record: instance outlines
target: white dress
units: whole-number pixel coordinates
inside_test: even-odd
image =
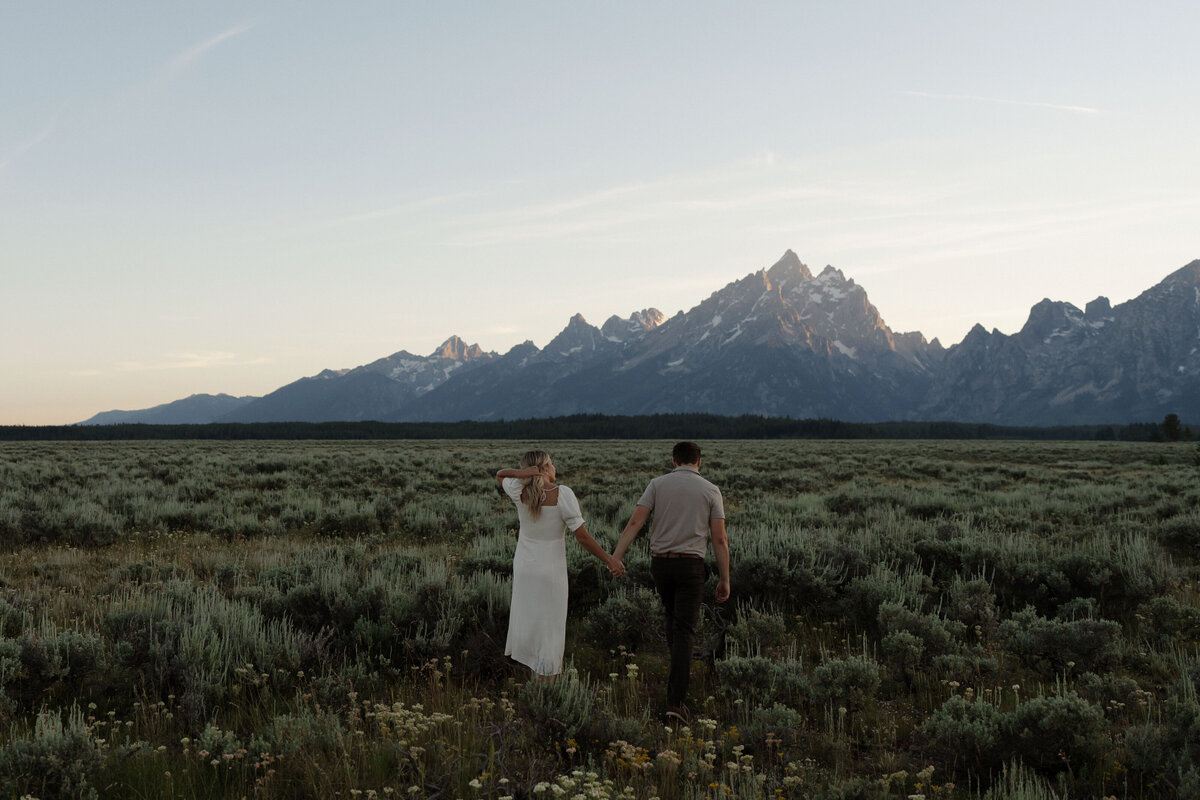
[[[571,489],[559,484],[557,506],[543,506],[538,519],[534,521],[520,499],[521,479],[508,478],[503,480],[503,488],[516,506],[520,522],[519,536],[514,558],[509,624],[505,654],[543,676],[561,673],[565,642],[568,590],[565,544],[565,532],[577,530],[584,522],[577,499]]]

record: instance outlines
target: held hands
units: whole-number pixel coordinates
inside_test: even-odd
[[[619,578],[623,577],[626,571],[626,569],[622,561],[610,557],[607,562],[607,566],[610,572],[614,577]]]

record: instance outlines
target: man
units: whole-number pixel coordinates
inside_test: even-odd
[[[674,471],[652,480],[642,495],[614,550],[613,557],[619,562],[653,511],[653,523],[650,537],[651,573],[665,610],[667,643],[670,651],[670,668],[667,691],[667,716],[686,723],[688,714],[684,701],[689,682],[693,645],[707,572],[704,560],[710,538],[717,564],[719,580],[715,594],[717,603],[724,603],[730,596],[730,565],[722,496],[718,488],[700,475],[701,448],[693,442],[679,442],[673,449]]]

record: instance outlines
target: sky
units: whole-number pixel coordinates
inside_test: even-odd
[[[816,272],[829,263],[863,286],[889,327],[955,345],[974,324],[1014,333],[1040,299],[1125,302],[1200,255],[1200,64],[1200,6],[1191,2],[1026,1],[820,2],[295,2],[113,3],[0,0],[0,424],[69,424],[105,410],[146,408],[197,393],[259,395],[324,369],[350,368],[402,350],[426,356],[452,334],[499,354],[528,339],[541,348],[578,312],[594,325],[652,306],[671,316],[792,250]]]

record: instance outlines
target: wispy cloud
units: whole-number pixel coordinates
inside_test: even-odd
[[[770,152],[688,172],[661,175],[642,180],[604,186],[553,201],[528,204],[512,203],[496,209],[446,222],[445,247],[477,247],[555,239],[571,240],[577,243],[599,240],[609,244],[618,241],[634,241],[668,225],[709,227],[717,215],[720,225],[731,225],[731,213],[741,220],[790,214],[802,218],[806,210],[824,202],[879,208],[910,205],[934,191],[926,187],[917,192],[892,188],[876,181],[829,176],[829,169],[802,159],[789,159]]]
[[[38,132],[23,141],[19,142],[6,152],[0,155],[0,170],[4,169],[9,165],[48,139],[54,133],[63,110],[59,109],[51,118]]]
[[[184,369],[207,369],[217,367],[247,366],[267,363],[267,358],[245,358],[233,353],[221,352],[205,352],[201,353],[179,353],[167,354],[162,362],[146,362],[130,361],[120,362],[115,366],[118,372],[136,372]]]
[[[245,21],[219,34],[197,44],[177,55],[170,63],[169,68],[178,70],[188,66],[196,61],[209,51],[230,39],[249,31],[254,27],[254,23]]]
[[[332,219],[321,224],[322,227],[328,227],[402,216],[480,196],[481,192],[460,192],[424,198],[389,207]]]
[[[249,32],[254,26],[253,21],[245,21],[190,47],[173,57],[160,71],[154,80],[155,85],[168,81],[197,62],[213,49],[235,37]]]
[[[901,91],[897,93],[903,95],[946,100],[981,102],[1010,105],[1036,107],[1075,113],[1090,114],[1100,113],[1100,109],[1093,107],[1018,100],[972,95],[947,94],[918,91]]]
[[[935,210],[856,218],[803,220],[783,225],[761,226],[757,231],[763,235],[798,235],[826,252],[838,253],[841,258],[856,264],[855,273],[864,276],[928,266],[938,262],[970,261],[984,257],[1017,252],[1038,253],[1061,241],[1065,232],[1073,239],[1093,239],[1097,230],[1111,230],[1115,224],[1135,224],[1137,220],[1154,220],[1168,213],[1181,214],[1200,207],[1200,200],[1181,195],[1132,199],[1104,199],[1068,206],[1052,204],[1025,204],[944,206]]]

